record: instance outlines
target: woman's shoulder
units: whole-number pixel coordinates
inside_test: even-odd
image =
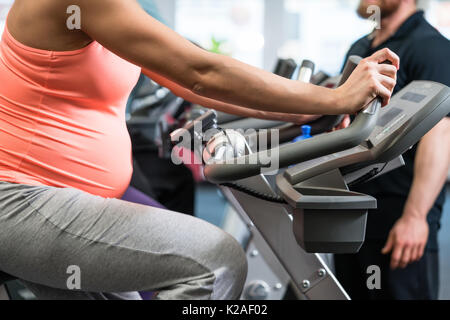
[[[77,20],[81,21],[81,11],[77,10],[73,0],[15,0],[7,19],[7,27],[12,36],[17,40],[25,45],[38,49],[58,51],[74,50],[84,46],[92,40],[84,33],[83,33],[77,23]]]

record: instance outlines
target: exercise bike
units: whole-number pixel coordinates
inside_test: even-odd
[[[231,207],[227,216],[232,228],[227,228],[243,245],[247,252],[249,270],[244,292],[241,298],[245,300],[262,300],[266,299],[275,300],[297,298],[301,296],[290,283],[289,277],[277,260],[260,234],[253,226],[244,215],[237,215]],[[238,129],[245,131],[255,131],[245,137],[254,152],[256,147],[261,149],[261,145],[257,146],[259,141],[264,140],[270,144],[271,132],[276,132],[281,142],[290,142],[302,133],[302,127],[296,124],[291,124],[283,122],[244,118],[236,116],[229,116],[219,113],[217,117],[217,126],[223,130]],[[332,78],[321,71],[313,76],[315,66],[313,62],[305,59],[298,70],[296,80],[305,82],[309,82],[331,88],[338,86],[340,81],[344,82],[348,74]],[[325,116],[308,124],[313,134],[323,133],[331,130],[342,121],[343,116],[335,117]],[[295,68],[282,75],[288,78],[292,78]],[[203,116],[202,123],[211,123],[212,119]],[[320,257],[329,265],[330,255]],[[285,60],[280,60],[277,65],[283,64]],[[291,62],[287,62],[291,65],[296,62]]]
[[[231,202],[247,224],[256,240],[266,244],[272,253],[263,258],[272,268],[288,278],[303,299],[351,299],[318,253],[355,253],[360,249],[364,241],[368,210],[377,207],[376,198],[350,191],[352,186],[371,180],[404,164],[401,155],[414,145],[443,118],[450,112],[450,89],[444,85],[427,81],[414,81],[395,96],[388,107],[381,110],[381,101],[376,100],[359,113],[348,129],[323,134],[301,142],[285,144],[268,150],[269,154],[278,154],[280,170],[275,178],[266,171],[271,165],[261,161],[267,154],[267,150],[253,150],[245,136],[233,130],[223,130],[207,142],[204,153],[205,175],[208,180],[219,185],[226,198]],[[268,287],[247,283],[246,289],[254,292],[261,297],[269,296]],[[359,62],[360,58],[351,57],[344,73],[351,72]],[[173,134],[174,142],[182,135],[179,130]],[[250,246],[248,251],[250,263],[253,251]],[[192,125],[188,125],[185,130],[192,131]]]

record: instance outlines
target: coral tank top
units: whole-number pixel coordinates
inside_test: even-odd
[[[32,48],[19,43],[5,28],[0,45],[0,181],[31,185],[42,185],[63,188],[75,188],[89,193],[107,198],[119,198],[127,189],[132,173],[131,141],[126,127],[125,110],[127,99],[139,76],[141,69],[114,54],[95,41],[82,49],[71,51],[49,51]]]

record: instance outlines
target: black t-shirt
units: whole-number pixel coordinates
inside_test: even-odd
[[[368,57],[378,50],[387,47],[400,56],[400,68],[394,94],[415,80],[430,80],[450,86],[450,41],[443,36],[425,20],[423,11],[418,11],[407,20],[392,37],[376,48],[372,48],[372,35],[365,36],[352,45],[347,56],[356,55],[363,57]],[[372,195],[378,199],[378,209],[370,211],[368,222],[367,239],[386,240],[390,231],[397,220],[402,216],[404,207],[408,197],[414,174],[414,162],[417,146],[415,146],[403,156],[407,165],[356,188],[355,191]],[[428,250],[438,250],[437,238],[443,206],[445,201],[445,193],[443,189],[428,216],[428,220],[430,227],[430,235],[428,243]]]

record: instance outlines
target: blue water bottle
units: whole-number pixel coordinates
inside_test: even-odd
[[[302,131],[302,135],[298,137],[293,140],[294,143],[297,142],[308,139],[312,138],[311,133],[311,126],[307,125],[305,125],[301,127]]]

